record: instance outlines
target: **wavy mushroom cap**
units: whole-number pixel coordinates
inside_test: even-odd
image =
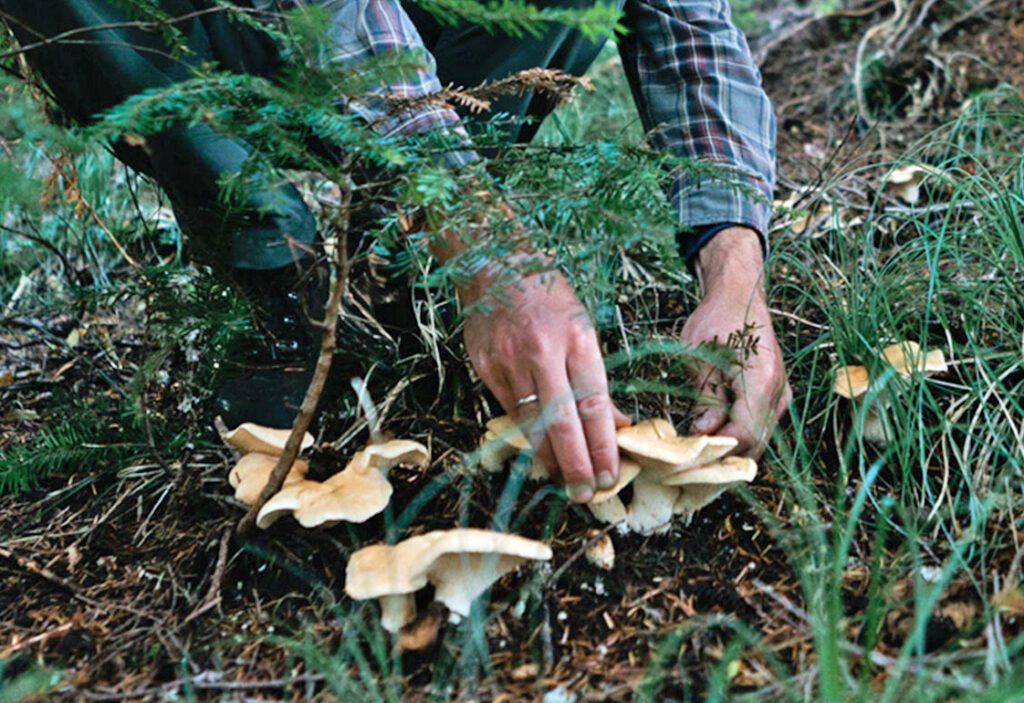
[[[679,437],[673,425],[660,418],[643,421],[629,427],[622,428],[617,431],[618,447],[632,458],[645,470],[672,472],[691,467],[698,461],[709,442],[709,438],[703,435]]]
[[[665,478],[662,483],[669,486],[680,486],[700,484],[728,484],[752,481],[756,475],[757,465],[755,461],[748,457],[726,457],[714,463],[682,471]]]
[[[480,464],[483,469],[493,473],[501,470],[504,464],[524,452],[534,453],[528,439],[519,426],[510,416],[505,415],[487,420],[485,433],[480,442]],[[536,456],[532,456],[531,461],[526,470],[526,477],[531,480],[544,480],[550,477],[548,470]]]
[[[279,457],[259,452],[252,452],[242,456],[231,470],[228,477],[229,483],[235,490],[235,498],[249,506],[255,503],[266,484],[278,461]],[[304,480],[308,472],[308,462],[297,458],[286,476],[282,488]]]
[[[275,429],[247,422],[226,433],[223,437],[224,442],[244,454],[255,452],[278,456],[282,453],[287,440],[291,433],[291,429]],[[314,439],[310,433],[306,432],[300,446],[300,451],[307,449],[313,445]]]
[[[926,353],[922,352],[919,344],[912,341],[907,341],[890,345],[882,349],[882,356],[888,364],[903,376],[907,376],[916,371],[923,373],[945,373],[948,368],[943,352],[939,350],[933,350]]]
[[[855,399],[865,394],[870,389],[870,378],[866,367],[857,365],[843,366],[837,370],[832,390],[837,394],[848,399]]]
[[[609,488],[597,490],[588,504],[593,505],[602,503],[617,495],[637,477],[642,471],[640,465],[628,458],[621,457],[619,464],[619,472],[616,484]]]
[[[346,569],[345,593],[356,599],[379,598],[410,593],[424,587],[428,581],[435,586],[435,598],[447,606],[454,614],[465,616],[473,599],[499,578],[526,561],[551,559],[552,553],[548,545],[519,536],[473,528],[458,528],[450,530],[432,532],[410,538],[393,546],[375,545],[357,551],[350,559]]]
[[[377,444],[371,444],[358,452],[347,465],[346,469],[353,467],[363,467],[375,469],[385,473],[396,465],[409,465],[423,468],[430,463],[430,452],[423,444],[410,440],[396,439]]]
[[[298,488],[286,494],[284,490],[270,499],[257,516],[257,526],[264,530],[289,512],[304,527],[330,526],[339,522],[362,523],[383,511],[389,502],[393,491],[385,473],[398,464],[427,465],[430,459],[429,451],[421,444],[408,440],[393,440],[383,443],[369,445],[355,454],[344,470],[323,482],[305,481],[295,484]]]

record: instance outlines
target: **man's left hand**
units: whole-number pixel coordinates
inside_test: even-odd
[[[735,453],[757,458],[763,453],[770,435],[792,400],[792,392],[787,379],[781,352],[774,333],[763,284],[763,258],[760,240],[756,232],[743,227],[732,227],[716,234],[700,251],[696,265],[705,297],[684,325],[680,335],[681,340],[693,346],[708,342],[726,343],[732,335],[742,331],[756,339],[756,344],[736,368],[726,371],[704,362],[696,369],[691,380],[701,394],[692,428],[695,433],[734,436],[739,442]],[[730,404],[727,389],[731,389],[732,399]]]

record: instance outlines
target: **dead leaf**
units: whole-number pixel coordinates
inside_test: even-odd
[[[419,651],[427,648],[435,643],[445,618],[445,609],[440,604],[434,603],[424,611],[419,614],[413,621],[402,628],[399,633],[399,647],[406,651]]]
[[[1018,587],[1008,586],[992,597],[991,601],[994,606],[1002,612],[1014,616],[1024,616],[1024,592]]]
[[[4,420],[12,422],[17,421],[30,421],[39,419],[39,413],[32,409],[16,409],[7,412],[4,416]]]

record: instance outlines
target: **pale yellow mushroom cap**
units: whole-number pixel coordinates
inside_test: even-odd
[[[426,466],[430,460],[430,455],[428,449],[420,443],[410,440],[394,439],[382,443],[369,445],[355,455],[349,464],[347,468],[356,466],[372,468],[385,473],[396,465],[410,465],[420,467]]]
[[[899,374],[905,377],[917,372],[928,374],[933,373],[944,373],[949,369],[942,350],[934,350],[924,353],[916,341],[904,341],[884,347],[880,356]],[[834,392],[848,399],[855,399],[867,393],[871,386],[868,370],[864,365],[843,366],[837,370],[833,388]]]
[[[523,537],[473,528],[460,528],[433,532],[410,538],[393,546],[375,545],[357,551],[350,559],[346,569],[345,591],[351,597],[358,600],[411,593],[425,586],[428,581],[435,586],[435,598],[457,615],[467,616],[472,600],[503,575],[528,560],[550,560],[553,554],[547,545]]]
[[[727,484],[752,481],[756,475],[757,465],[755,461],[748,457],[726,457],[717,462],[679,472],[667,477],[661,482],[665,485],[680,486],[698,484]]]
[[[870,379],[866,367],[857,365],[843,366],[837,371],[833,387],[833,391],[844,398],[853,399],[865,394],[870,387]]]
[[[261,426],[254,423],[247,422],[228,432],[223,437],[224,442],[243,453],[258,452],[278,456],[282,453],[291,431],[290,429],[278,429]],[[312,435],[306,432],[301,442],[300,451],[307,449],[313,445],[314,439]]]
[[[343,471],[322,482],[303,481],[290,486],[270,499],[257,516],[257,526],[264,530],[290,511],[302,527],[330,526],[339,522],[361,523],[382,512],[389,502],[393,490],[384,473],[397,464],[426,465],[429,461],[429,452],[423,445],[409,440],[393,440],[376,445],[370,445],[356,454]]]
[[[943,352],[939,350],[933,350],[923,354],[919,344],[911,341],[886,346],[882,351],[883,358],[900,374],[906,376],[915,371],[923,373],[945,373],[948,369]]]
[[[748,457],[725,457],[720,461],[710,465],[693,469],[674,475],[670,480],[681,490],[673,508],[674,514],[682,517],[684,524],[689,523],[695,513],[712,502],[729,487],[742,482],[749,482],[754,479],[757,469],[756,461]]]
[[[235,490],[235,498],[248,505],[255,503],[266,484],[278,460],[278,457],[258,452],[252,452],[242,456],[229,473],[229,483]],[[282,487],[304,480],[308,470],[308,462],[297,458],[286,476]]]
[[[590,505],[599,504],[608,500],[619,493],[637,477],[642,471],[640,465],[628,458],[620,458],[618,478],[616,484],[609,488],[597,490],[589,502]]]
[[[678,436],[674,427],[666,421],[660,418],[643,421],[617,431],[617,440],[619,448],[630,456],[645,470],[673,472],[696,465],[709,443],[709,437],[703,435],[682,437]]]
[[[488,472],[496,472],[501,470],[505,464],[523,452],[533,452],[528,439],[519,426],[509,415],[490,419],[486,424],[486,431],[480,442],[480,466]],[[544,480],[549,478],[549,472],[542,462],[534,455],[525,473],[529,480]]]

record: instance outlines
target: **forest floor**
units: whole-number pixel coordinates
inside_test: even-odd
[[[478,700],[503,701],[758,699],[948,700],[987,695],[992,700],[1024,700],[1024,672],[1018,664],[1024,596],[1020,591],[1024,399],[1020,344],[1024,255],[1021,148],[1024,143],[1024,21],[1019,0],[868,2],[825,11],[778,0],[743,12],[754,29],[750,42],[779,115],[779,179],[772,239],[772,304],[795,390],[795,405],[749,492],[726,494],[685,525],[651,536],[611,534],[619,559],[607,573],[582,558],[594,521],[551,485],[525,484],[512,512],[515,531],[552,544],[552,568],[507,576],[463,625],[442,624],[438,641],[425,650],[393,656],[370,605],[343,596],[346,560],[353,550],[393,533],[491,523],[507,478],[468,470],[460,456],[474,448],[492,408],[464,397],[470,380],[455,336],[439,344],[450,376],[432,404],[419,403],[407,369],[432,366],[431,355],[379,364],[373,384],[388,431],[431,446],[430,467],[392,471],[396,508],[359,525],[307,531],[288,519],[239,543],[230,536],[243,511],[226,480],[233,461],[201,404],[193,403],[198,351],[189,338],[168,340],[137,298],[117,294],[125,267],[89,274],[69,251],[33,253],[44,262],[13,277],[0,321],[0,449],[6,462],[49,462],[52,470],[22,485],[7,477],[0,490],[0,702],[35,695],[45,700],[222,699]],[[946,352],[949,374],[893,391],[895,438],[884,448],[860,441],[850,404],[830,394],[833,369],[902,338]],[[569,129],[605,121],[633,124],[615,56],[607,53],[593,73],[600,90],[559,113]],[[692,285],[641,285],[623,311],[627,327],[643,314],[646,333],[667,333],[695,302]],[[366,434],[349,407],[318,425],[313,471],[333,474]],[[920,200],[902,200],[881,187],[893,164],[926,163],[950,176],[924,183]],[[84,308],[52,301],[72,277],[92,276],[99,292]],[[139,391],[132,382],[156,350],[160,371]],[[123,410],[134,397],[160,422],[155,429]],[[679,418],[681,409],[669,400],[630,407]],[[115,169],[112,187],[130,192],[137,182]]]

